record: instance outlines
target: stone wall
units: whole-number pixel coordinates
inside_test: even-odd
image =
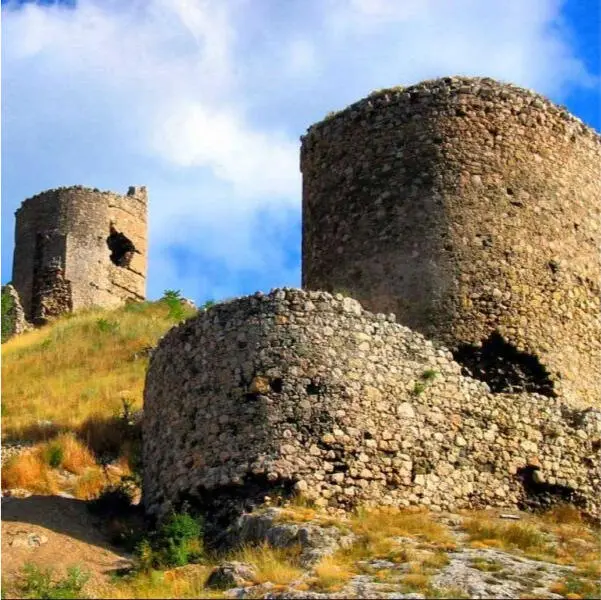
[[[145,188],[130,187],[127,196],[75,186],[50,190],[26,200],[16,212],[15,249],[13,264],[13,283],[20,297],[27,319],[41,324],[51,317],[70,311],[92,306],[114,307],[129,299],[143,300],[145,296],[147,249],[147,194]],[[134,249],[118,265],[110,258],[115,256],[109,244],[114,240],[128,240]]]
[[[465,377],[447,349],[394,322],[394,315],[370,314],[353,299],[327,293],[280,289],[214,306],[167,332],[153,353],[146,378],[143,427],[144,503],[150,514],[160,517],[186,500],[208,511],[237,497],[246,508],[278,490],[287,495],[298,491],[325,507],[346,509],[357,504],[397,505],[426,505],[436,510],[485,506],[529,506],[559,498],[570,499],[592,514],[599,515],[601,412],[595,409],[576,411],[557,398],[535,394],[491,393],[486,383]]]
[[[483,78],[446,77],[409,87],[379,91],[311,127],[302,139],[303,213],[302,288],[331,291],[345,290],[370,310],[395,313],[399,322],[447,345],[452,351],[477,352],[472,346],[482,343],[494,354],[494,334],[516,350],[537,356],[550,376],[553,391],[574,405],[601,405],[601,289],[601,137],[579,120],[534,92]]]
[[[8,284],[1,287],[1,291],[3,299],[2,308],[2,342],[6,341],[12,337],[20,334],[28,330],[31,326],[27,323],[23,309],[21,305],[19,296],[12,284]],[[4,300],[5,296],[7,300],[6,305]]]

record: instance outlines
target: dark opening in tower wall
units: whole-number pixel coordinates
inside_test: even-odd
[[[518,393],[522,392],[537,393],[551,397],[556,396],[550,374],[535,355],[520,351],[504,339],[498,331],[494,331],[480,346],[469,344],[461,344],[453,353],[455,360],[462,365],[463,374],[487,383],[493,393]]]
[[[113,263],[114,264],[120,267],[129,267],[134,254],[139,252],[129,238],[126,237],[123,233],[116,230],[112,223],[110,226],[110,234],[107,239],[107,244],[111,252],[110,258]]]

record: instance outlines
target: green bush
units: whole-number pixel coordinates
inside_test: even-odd
[[[108,332],[115,333],[119,328],[119,323],[108,319],[101,318],[97,320],[97,325],[100,331],[104,332]]]
[[[14,315],[13,311],[14,305],[13,299],[7,292],[5,287],[2,287],[1,296],[1,342],[4,343],[13,335],[15,326]]]
[[[156,568],[167,568],[183,566],[202,557],[203,553],[202,537],[204,530],[202,518],[183,513],[172,513],[165,521],[156,532],[152,533],[149,538],[141,541],[136,548],[140,566],[144,570]]]
[[[23,573],[24,581],[20,586],[20,590],[24,598],[33,599],[68,599],[87,598],[82,593],[82,589],[89,579],[90,575],[87,571],[82,571],[79,566],[73,566],[67,569],[67,577],[54,583],[52,581],[52,569],[46,569],[42,570],[37,566],[28,562],[23,568]]]
[[[58,444],[54,443],[49,445],[44,454],[44,459],[47,464],[52,468],[58,468],[62,464],[64,457],[64,453],[63,448]]]
[[[165,290],[164,294],[160,301],[167,305],[169,309],[169,318],[170,318],[176,321],[181,321],[185,315],[185,310],[182,301],[181,292],[178,290]]]

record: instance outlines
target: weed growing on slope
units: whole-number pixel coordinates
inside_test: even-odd
[[[136,550],[141,570],[146,571],[153,569],[175,567],[185,565],[192,561],[198,560],[203,556],[204,552],[202,537],[204,528],[202,518],[183,513],[173,513],[166,518],[157,531],[151,533],[148,538],[141,541]]]
[[[71,599],[86,598],[82,591],[90,576],[88,572],[83,570],[77,566],[73,566],[67,569],[67,577],[53,582],[54,577],[52,569],[41,569],[37,566],[28,562],[22,569],[22,574],[23,580],[18,587],[24,598],[38,599]]]

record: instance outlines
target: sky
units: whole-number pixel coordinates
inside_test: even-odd
[[[77,184],[125,193],[130,185],[146,185],[149,193],[149,247],[148,298],[155,299],[171,288],[200,303],[288,286],[300,287],[301,202],[300,137],[311,124],[378,89],[449,75],[489,76],[535,90],[567,108],[594,129],[601,130],[601,21],[600,0],[105,0],[31,1],[2,0],[1,121],[1,283],[11,280],[15,211],[24,199],[46,189]]]

